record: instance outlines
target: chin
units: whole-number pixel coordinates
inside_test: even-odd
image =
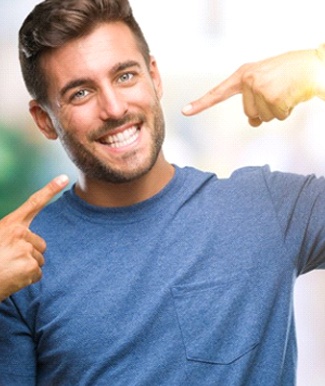
[[[131,168],[126,167],[118,169],[118,168],[109,167],[104,165],[98,165],[95,167],[80,168],[85,176],[99,181],[118,184],[129,183],[137,180],[149,173],[156,163],[156,159],[154,162],[147,162],[143,165],[139,165],[138,167],[134,167],[134,163]]]

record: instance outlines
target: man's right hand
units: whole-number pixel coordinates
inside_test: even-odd
[[[29,227],[34,218],[51,200],[56,195],[66,187],[69,181],[67,176],[63,175],[55,178],[44,187],[35,193],[21,206],[16,210],[0,220],[0,301],[23,288],[40,280],[42,276],[42,272],[41,268],[44,263],[44,259],[43,255],[46,248],[46,243],[41,237],[30,231]]]

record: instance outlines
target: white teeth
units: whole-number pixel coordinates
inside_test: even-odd
[[[137,127],[133,127],[114,135],[110,136],[108,136],[100,141],[114,148],[117,148],[125,146],[130,144],[135,141],[138,137],[138,131]]]

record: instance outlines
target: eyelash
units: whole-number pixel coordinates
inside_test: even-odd
[[[87,93],[87,90],[83,89],[81,90],[79,90],[71,96],[71,100],[80,99],[82,99],[86,96],[84,95],[80,96],[80,93]]]
[[[121,83],[127,82],[131,80],[132,80],[135,75],[135,74],[131,72],[126,72],[128,73],[123,73],[120,77],[119,75],[118,81],[123,82]],[[127,77],[127,79],[124,78]]]
[[[136,74],[132,72],[127,72],[125,73],[124,73],[118,77],[118,82],[121,83],[126,83],[132,80]],[[89,94],[80,96],[81,93],[88,93],[89,91],[85,89],[80,89],[82,90],[79,90],[72,95],[70,99],[72,101],[76,100],[80,100],[86,97]]]

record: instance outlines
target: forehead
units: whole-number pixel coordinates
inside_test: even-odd
[[[61,47],[52,50],[44,55],[41,60],[41,65],[50,83],[50,88],[55,84],[60,87],[62,82],[66,82],[69,78],[77,76],[89,76],[97,74],[100,75],[102,71],[108,71],[118,63],[130,60],[138,61],[140,64],[144,63],[144,59],[138,45],[134,35],[126,24],[119,22],[114,23],[104,23],[100,24],[86,36],[72,40]]]

